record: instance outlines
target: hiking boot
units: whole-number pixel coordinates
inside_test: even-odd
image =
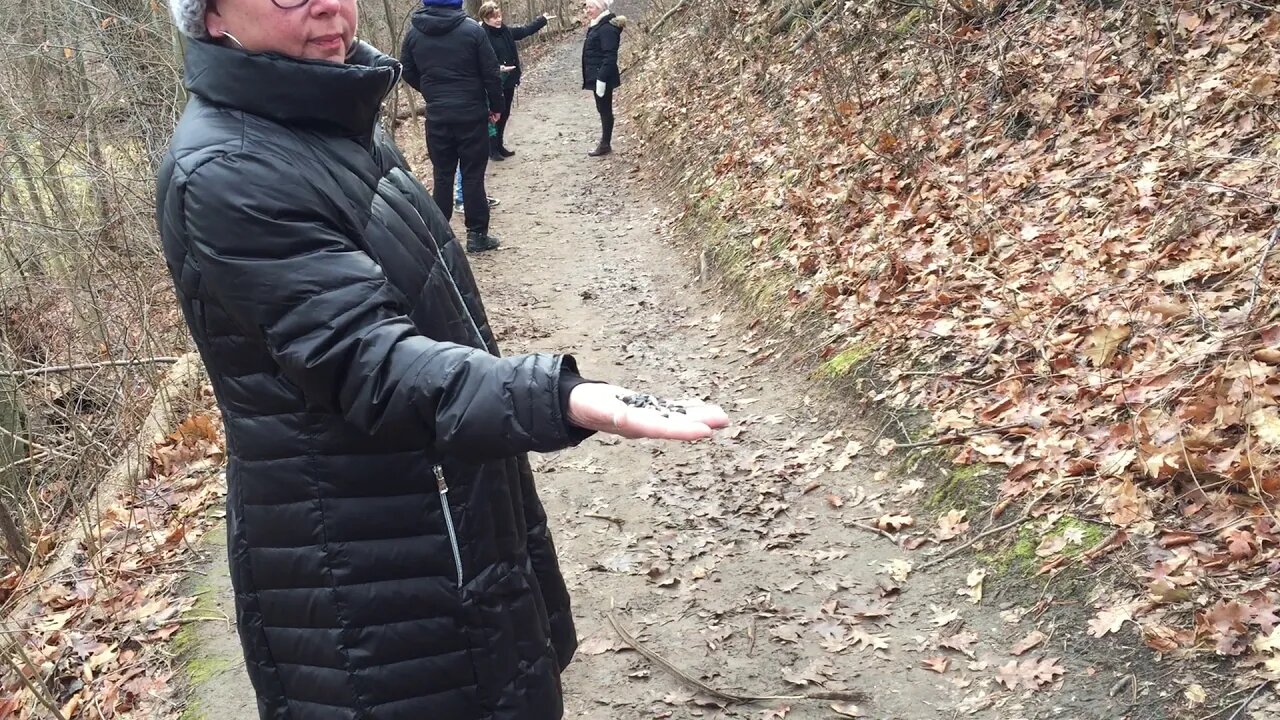
[[[499,146],[499,153],[506,157],[510,157],[515,156],[516,152],[507,148],[504,146]]]
[[[469,231],[467,235],[466,251],[470,253],[477,253],[489,251],[497,249],[501,244],[499,240],[488,234],[479,232]]]
[[[588,153],[589,156],[594,157],[601,157],[612,153],[611,144],[602,142],[593,150]]]
[[[497,149],[495,148],[491,150],[489,157],[493,161],[503,161],[507,158]]]

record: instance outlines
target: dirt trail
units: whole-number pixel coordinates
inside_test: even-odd
[[[579,449],[533,461],[575,604],[582,649],[565,678],[568,717],[628,720],[707,717],[760,718],[1163,718],[1180,689],[1166,667],[1155,673],[1125,663],[1141,653],[1129,647],[1092,648],[1052,626],[1051,614],[1021,616],[1015,597],[1036,601],[1042,590],[985,598],[977,605],[958,594],[974,564],[966,560],[898,581],[906,560],[920,566],[929,547],[910,553],[865,527],[886,512],[913,512],[921,524],[933,523],[915,509],[926,489],[908,492],[913,484],[873,451],[874,433],[850,421],[796,370],[764,359],[775,342],[754,332],[721,291],[697,282],[695,265],[666,240],[669,217],[628,180],[626,124],[614,146],[624,155],[602,161],[586,157],[598,130],[590,98],[578,89],[578,46],[556,48],[526,78],[508,135],[518,156],[491,168],[490,193],[501,199],[492,230],[506,242],[503,250],[473,259],[491,318],[507,353],[534,349],[575,353],[585,374],[668,396],[716,399],[726,406],[738,424],[713,442],[687,446],[592,439]],[[666,659],[715,688],[762,696],[857,688],[870,696],[840,716],[827,701],[789,701],[721,709],[620,644],[605,619],[611,613]],[[216,656],[195,691],[207,715],[224,720],[256,718],[233,634],[222,624],[202,623],[203,654]],[[1059,658],[1067,674],[1035,692],[1010,692],[996,683],[998,667],[1027,658]],[[209,593],[230,614],[223,555],[218,551],[206,582]],[[1008,648],[1038,627],[1049,637],[1043,645],[1016,659]],[[419,138],[408,137],[405,148],[420,173],[428,168]],[[922,666],[929,658],[947,658],[942,674]],[[851,441],[869,446],[854,458],[844,458]]]

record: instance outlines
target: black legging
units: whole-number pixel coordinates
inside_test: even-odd
[[[498,148],[505,148],[505,128],[508,122],[511,113],[516,91],[516,86],[504,87],[504,107],[501,117],[496,124],[496,135],[495,140]]]
[[[613,101],[613,93],[614,89],[610,86],[602,97],[593,92],[597,110],[600,116],[602,128],[602,135],[601,144],[606,145],[610,145],[614,126]]]

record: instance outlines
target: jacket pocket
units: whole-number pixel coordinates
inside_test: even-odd
[[[464,573],[458,538],[448,497],[449,490],[443,469],[440,465],[434,465],[433,470],[435,475],[441,507],[455,567],[457,588],[461,588],[463,584]]]

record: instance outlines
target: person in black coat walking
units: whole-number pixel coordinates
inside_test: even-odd
[[[496,124],[496,136],[492,138],[490,159],[500,161],[515,154],[505,146],[505,130],[509,120],[514,99],[522,74],[517,42],[535,34],[546,26],[547,22],[555,17],[544,14],[528,24],[514,27],[505,25],[500,4],[490,0],[479,7],[478,16],[488,34],[502,71],[504,98],[502,116]]]
[[[569,599],[526,453],[560,450],[599,430],[630,437],[700,439],[728,422],[722,412],[702,405],[670,418],[625,404],[616,386],[584,382],[569,355],[499,355],[469,263],[445,219],[378,122],[381,105],[399,79],[400,63],[355,40],[356,0],[278,0],[169,0],[177,27],[186,35],[185,84],[190,96],[157,178],[156,222],[181,311],[212,382],[226,431],[228,553],[239,635],[262,720],[559,720],[563,715],[560,675],[577,647]]]
[[[621,75],[618,64],[618,56],[622,33],[627,21],[625,17],[614,14],[610,9],[611,0],[586,0],[585,12],[589,25],[583,48],[582,62],[583,80],[583,89],[592,91],[602,127],[601,139],[597,147],[587,154],[594,156],[603,156],[612,152],[611,142],[614,124],[613,103],[614,90],[621,85]]]
[[[452,217],[454,176],[460,164],[468,251],[479,252],[496,248],[501,244],[489,234],[490,212],[484,181],[489,155],[489,123],[501,121],[504,104],[504,96],[498,61],[485,31],[462,12],[462,0],[423,0],[423,7],[414,13],[402,44],[401,59],[404,81],[423,95],[426,104],[427,148],[433,167],[433,197],[447,219]]]

